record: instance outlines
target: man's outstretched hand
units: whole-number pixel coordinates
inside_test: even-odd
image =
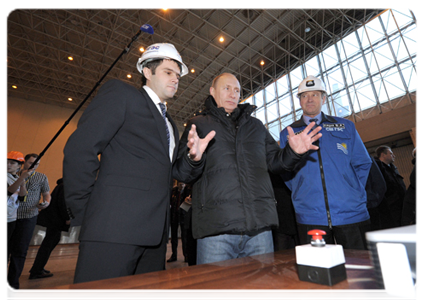
[[[320,126],[312,130],[313,126],[314,126],[315,122],[311,122],[301,133],[296,135],[293,130],[290,126],[287,127],[288,133],[288,142],[292,150],[293,150],[298,154],[303,154],[310,150],[317,150],[320,148],[312,143],[316,141],[323,135],[318,132],[322,129]]]
[[[203,154],[209,143],[214,137],[216,133],[214,130],[210,131],[203,139],[200,139],[196,131],[196,127],[193,123],[188,134],[188,137],[187,146],[190,150],[189,151],[190,157],[193,161],[197,161],[201,160]]]

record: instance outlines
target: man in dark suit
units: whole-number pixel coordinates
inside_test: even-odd
[[[67,205],[74,217],[72,225],[82,225],[80,235],[80,250],[74,278],[74,283],[145,273],[165,269],[166,244],[168,236],[169,202],[172,185],[171,169],[177,153],[179,136],[177,128],[170,116],[165,113],[164,102],[173,97],[177,90],[180,77],[187,74],[188,70],[174,46],[166,43],[162,43],[149,46],[137,63],[137,68],[143,76],[144,87],[139,90],[118,80],[111,80],[105,83],[82,115],[77,128],[68,141],[64,150],[64,186]]]

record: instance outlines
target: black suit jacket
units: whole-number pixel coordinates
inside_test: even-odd
[[[169,156],[165,123],[160,113],[144,89],[139,90],[118,80],[110,80],[100,88],[98,94],[83,113],[76,129],[69,139],[64,150],[64,183],[66,202],[75,218],[71,225],[81,225],[80,240],[98,241],[148,246],[158,245],[162,239],[163,233],[167,231],[169,214],[169,202],[172,184],[171,170],[172,166]],[[174,161],[177,154],[179,133],[172,119],[168,116],[174,130],[175,142]]]

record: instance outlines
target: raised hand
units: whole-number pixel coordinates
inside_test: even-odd
[[[188,134],[188,139],[187,146],[190,150],[189,151],[190,159],[194,161],[198,161],[201,159],[202,155],[207,147],[209,143],[214,137],[216,133],[214,130],[210,131],[203,139],[200,139],[196,131],[196,127],[193,123]]]
[[[288,142],[292,150],[299,154],[303,154],[309,150],[317,150],[320,148],[312,144],[314,142],[319,139],[323,135],[318,132],[322,129],[320,126],[316,127],[313,131],[312,129],[315,123],[316,122],[311,122],[301,133],[296,135],[291,127],[287,126],[288,134]]]

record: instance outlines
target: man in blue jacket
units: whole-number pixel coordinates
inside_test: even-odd
[[[302,118],[290,125],[296,134],[301,133],[309,123],[315,121],[321,128],[322,137],[314,143],[319,146],[319,150],[310,150],[308,155],[304,156],[293,172],[283,178],[292,192],[292,199],[296,214],[300,243],[305,245],[311,241],[306,232],[312,229],[321,229],[327,232],[325,239],[327,243],[341,244],[344,248],[353,249],[366,249],[365,232],[370,229],[369,214],[366,205],[367,198],[365,188],[368,175],[371,165],[371,159],[354,125],[351,121],[341,118],[325,115],[321,109],[327,98],[325,86],[321,79],[309,76],[301,82],[298,91],[298,96],[303,112]],[[288,141],[288,132],[285,128],[280,135],[280,147],[285,147]]]

